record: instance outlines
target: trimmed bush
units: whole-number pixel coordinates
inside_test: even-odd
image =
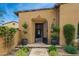
[[[26,47],[22,47],[21,49],[26,52],[28,52],[30,50]]]
[[[69,53],[72,54],[76,54],[77,53],[77,49],[71,45],[68,45],[64,47],[64,50]]]
[[[16,52],[16,56],[27,56],[29,51],[30,50],[26,47],[23,47]]]
[[[21,45],[27,45],[28,41],[27,37],[26,39],[27,29],[28,26],[26,22],[27,21],[23,22],[22,26],[23,30],[23,35],[21,41]]]
[[[25,53],[26,52],[21,49],[20,49],[16,52],[16,56],[27,56],[27,54]]]
[[[51,38],[54,39],[58,39],[58,33],[54,32],[53,34],[52,32]]]
[[[53,45],[51,45],[48,49],[49,55],[53,56],[57,55],[57,48]]]
[[[23,31],[26,35],[27,31],[26,30],[28,26],[27,25],[25,21],[22,25],[23,29]]]
[[[26,29],[27,29],[27,25],[25,21],[22,25],[23,28]]]
[[[57,51],[53,51],[55,50],[51,51],[48,53],[52,56],[56,56],[58,54]]]
[[[52,45],[56,45],[59,44],[59,36],[57,32],[53,32],[51,36],[52,39],[51,42]]]
[[[54,32],[59,32],[59,25],[57,24],[52,24],[52,27],[50,28],[52,28]]]
[[[66,40],[66,44],[68,45],[73,43],[73,40],[75,36],[75,29],[73,25],[69,24],[65,25],[63,28],[64,32],[64,36]]]
[[[57,24],[52,24],[51,29],[52,27],[52,32],[51,39],[51,43],[52,45],[56,45],[59,44],[59,25]]]
[[[53,50],[57,51],[57,48],[53,45],[51,45],[48,49],[49,52]]]

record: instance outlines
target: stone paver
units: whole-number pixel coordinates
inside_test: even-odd
[[[27,44],[27,47],[36,48],[45,48],[50,46],[51,45],[47,45],[43,43],[36,43],[34,44]]]
[[[48,53],[46,48],[32,48],[32,49],[29,56],[48,56]]]

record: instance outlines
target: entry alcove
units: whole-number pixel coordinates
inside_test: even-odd
[[[35,43],[36,43],[43,42],[41,43],[46,43],[47,45],[48,41],[48,23],[46,19],[41,17],[39,14],[37,17],[32,19],[34,26],[34,35],[35,41],[34,39]]]

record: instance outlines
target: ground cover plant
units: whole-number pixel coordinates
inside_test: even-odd
[[[16,52],[16,56],[28,56],[29,50],[27,47],[23,47],[21,48],[17,51]]]
[[[68,45],[64,47],[64,49],[67,53],[72,54],[77,54],[77,48],[71,45]]]
[[[54,56],[58,55],[57,48],[56,49],[55,45],[51,45],[48,49],[48,52],[50,56]]]

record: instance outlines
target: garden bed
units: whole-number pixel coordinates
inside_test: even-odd
[[[30,52],[30,48],[29,51],[23,51],[25,52],[21,51],[21,48],[16,48],[14,49],[13,49],[11,53],[10,53],[5,56],[29,56]]]
[[[79,56],[79,50],[77,54],[70,54],[66,52],[65,52],[63,48],[58,48],[57,51],[59,53],[55,56]],[[12,50],[13,51],[5,56],[17,56],[16,53],[16,51],[20,49],[21,48],[14,48],[16,49]],[[31,49],[30,47],[28,54],[28,55],[25,56],[29,56]],[[50,55],[49,54],[49,56],[50,56]]]
[[[60,48],[58,46],[57,50],[57,54],[52,56],[79,56],[79,50],[77,50],[77,54],[73,54],[67,53],[64,49],[64,47]],[[50,56],[51,56],[49,52],[48,51],[49,55]]]

